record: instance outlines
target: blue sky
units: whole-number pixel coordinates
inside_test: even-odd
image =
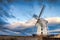
[[[51,1],[50,3],[46,1],[45,1],[42,3],[37,1],[37,0],[30,2],[25,2],[21,0],[19,2],[18,0],[11,3],[8,3],[8,2],[3,0],[3,3],[0,2],[0,7],[2,7],[4,11],[5,10],[7,13],[5,15],[3,10],[3,13],[0,9],[0,20],[1,18],[0,22],[0,26],[2,22],[3,25],[3,23],[7,23],[10,24],[14,22],[18,22],[21,21],[26,22],[28,20],[32,19],[34,14],[39,15],[39,12],[40,14],[42,4],[46,5],[45,6],[44,12],[43,13],[41,17],[44,18],[58,17],[60,17],[60,4],[59,6],[60,2],[59,0],[58,1],[53,3]],[[0,33],[3,34],[4,32],[10,34],[8,35],[15,34],[15,31],[11,31],[11,30],[6,31],[7,29],[4,31],[2,30]],[[30,32],[28,32],[24,34],[22,34],[25,32],[23,31],[19,31],[22,32],[21,34],[19,32],[18,35],[20,34],[20,35],[28,35],[29,33]],[[54,28],[55,29],[56,29],[53,25],[53,28],[51,28],[52,26],[48,29],[50,30]],[[8,4],[5,5],[4,3],[6,2]],[[60,28],[60,25],[57,27]],[[30,30],[32,31],[33,30],[29,29]],[[26,30],[28,30],[27,28]],[[8,14],[8,15],[7,16],[7,14]],[[9,31],[9,32],[8,33],[8,31]],[[30,35],[31,35],[32,34],[30,34]]]
[[[17,19],[21,21],[23,21],[30,20],[33,16],[33,14],[39,15],[39,14],[41,10],[41,6],[43,6],[36,1],[32,2],[27,4],[26,2],[22,2],[14,3],[10,5],[10,9],[7,11],[9,11],[13,14],[12,15],[16,16]],[[42,19],[43,18],[56,17],[60,17],[59,13],[60,15],[60,13],[59,9],[60,11],[60,7],[58,3],[56,4],[58,5],[56,5],[45,3],[44,5],[46,6],[42,15]],[[14,20],[14,19],[13,18],[13,20]]]

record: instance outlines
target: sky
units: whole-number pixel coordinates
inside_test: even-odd
[[[5,34],[8,34],[8,35],[23,35],[23,36],[26,36],[26,35],[31,35],[33,32],[32,31],[34,29],[35,32],[38,29],[35,27],[34,28],[29,28],[21,31],[20,29],[18,32],[16,32],[18,30],[12,31],[12,30],[5,29],[4,27],[2,27],[2,25],[5,25],[5,24],[11,24],[16,22],[27,22],[28,20],[30,20],[35,17],[33,17],[34,14],[36,14],[38,17],[39,13],[40,13],[41,9],[42,8],[42,5],[45,5],[45,8],[41,17],[42,18],[46,19],[46,20],[50,20],[50,21],[48,21],[49,22],[51,21],[51,23],[53,23],[53,21],[54,21],[54,23],[59,23],[55,25],[53,24],[53,25],[50,25],[50,27],[48,28],[48,30],[53,30],[53,29],[57,29],[60,28],[60,5],[59,5],[60,4],[60,0],[43,0],[41,1],[42,0],[38,1],[38,0],[26,1],[26,0],[15,0],[15,1],[13,0],[10,1],[9,0],[2,0],[0,1],[0,26],[1,26],[1,28],[0,28],[1,30],[0,31],[1,36],[2,34],[5,35]],[[57,28],[56,28],[56,25],[58,25]],[[55,21],[54,20],[57,20],[57,22]],[[24,32],[25,30],[26,32]],[[42,1],[44,1],[42,2]],[[52,21],[53,20],[53,21]]]

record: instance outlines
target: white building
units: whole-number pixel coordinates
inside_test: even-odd
[[[48,28],[47,23],[49,22],[44,19],[40,19],[36,25],[38,27],[37,31],[37,35],[42,35],[40,34],[47,35],[48,35]]]

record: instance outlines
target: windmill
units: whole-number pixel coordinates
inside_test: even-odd
[[[48,35],[47,25],[47,21],[45,19],[41,18],[42,14],[43,10],[44,12],[45,5],[43,5],[40,13],[38,17],[36,16],[38,15],[34,15],[34,16],[37,20],[36,24],[34,25],[37,26],[37,34],[33,34],[33,36],[38,35],[38,36],[43,35]]]
[[[40,16],[34,15],[36,14],[33,15],[37,20],[36,24],[34,25],[37,26],[37,34],[33,34],[33,36],[38,36],[38,39],[42,40],[44,36],[45,37],[50,36],[50,37],[53,36],[55,36],[51,34],[51,35],[48,33],[53,32],[60,32],[60,30],[52,30],[48,31],[48,26],[47,25],[48,21],[42,18],[41,17],[43,13],[45,6],[44,4],[41,9],[41,11],[39,15]]]

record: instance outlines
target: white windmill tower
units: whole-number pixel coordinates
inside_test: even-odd
[[[35,34],[39,36],[42,35],[48,35],[48,29],[47,31],[48,27],[47,25],[48,21],[42,18],[40,18],[45,7],[44,5],[43,5],[40,13],[38,17],[37,16],[37,21],[35,25],[36,27],[37,25],[37,34]]]

